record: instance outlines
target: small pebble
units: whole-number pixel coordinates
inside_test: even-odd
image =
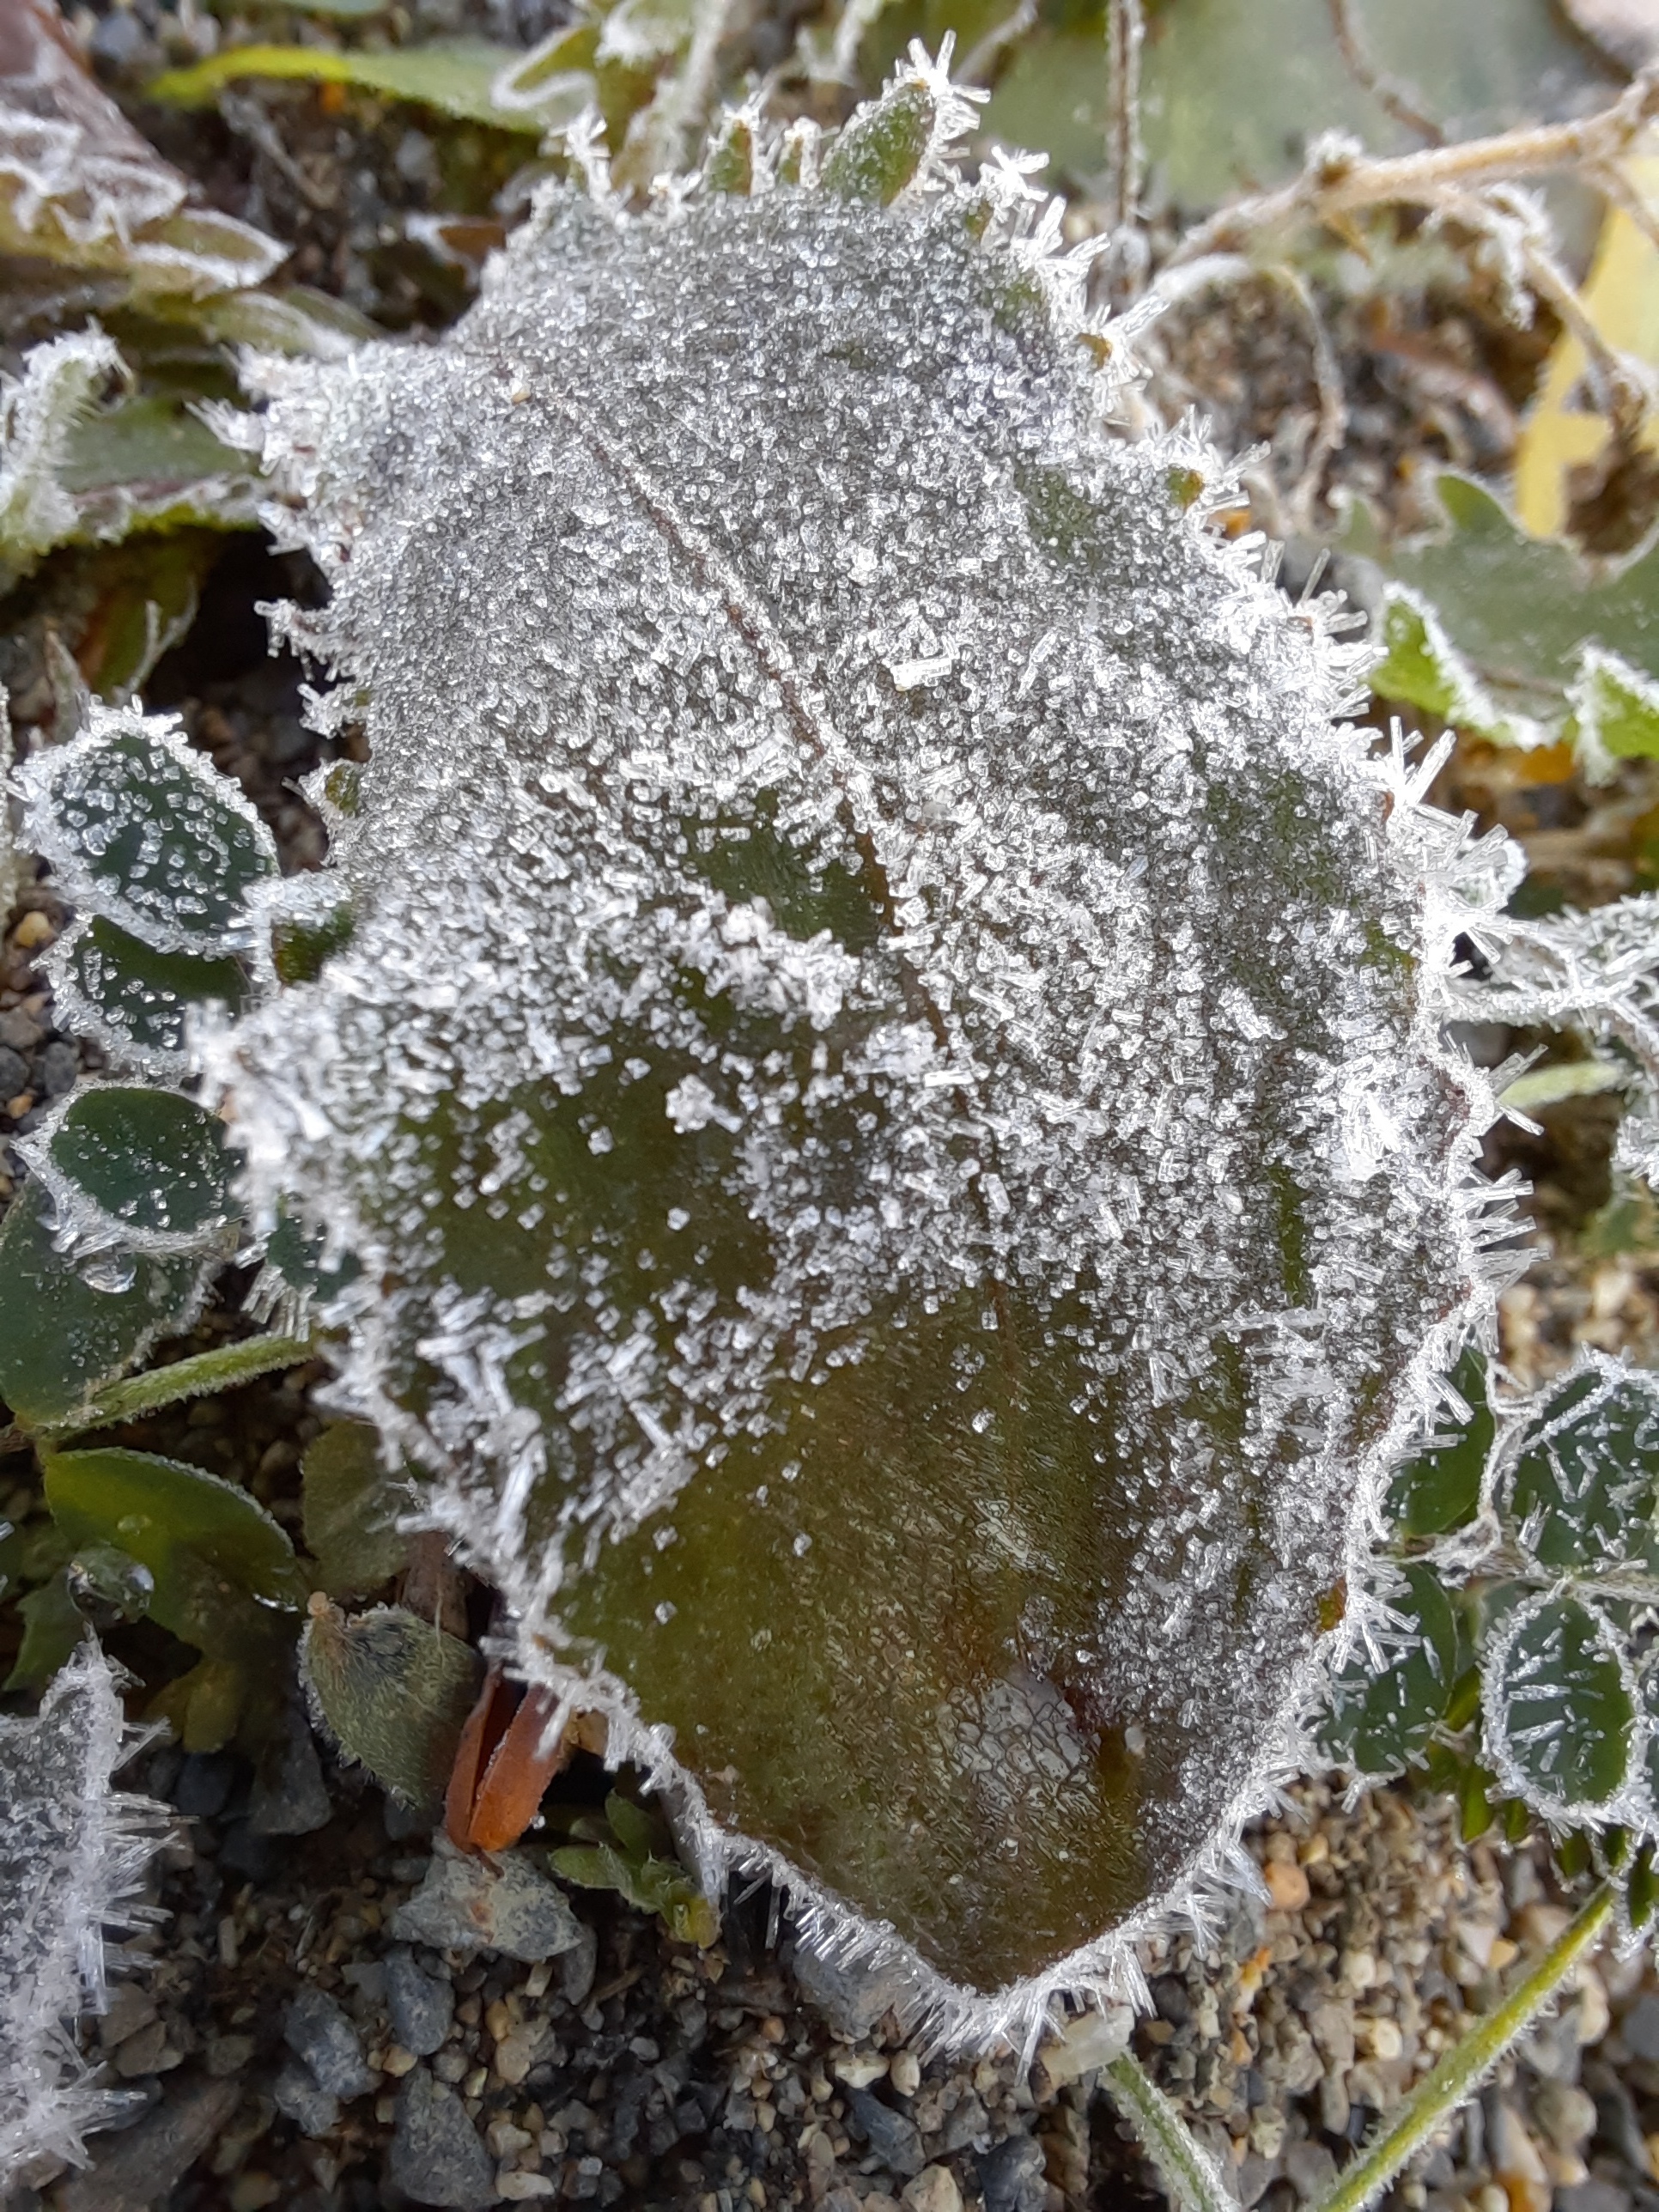
[[[328,2136],[338,2124],[340,2111],[339,2100],[319,2086],[307,2067],[290,2059],[278,2072],[270,2092],[277,2108],[291,2119],[304,2135],[313,2139]]]
[[[374,2087],[374,2077],[367,2064],[357,2028],[338,2002],[319,1989],[306,1988],[291,2001],[284,2014],[283,2038],[291,2051],[308,2066],[318,2085],[333,2096],[347,2100],[366,2094]]]
[[[889,2065],[889,2075],[895,2089],[899,2094],[908,2098],[914,2097],[921,2086],[921,2072],[920,2061],[914,2051],[905,2048],[893,2055]]]
[[[398,2094],[387,2169],[391,2181],[421,2204],[477,2212],[498,2201],[495,2170],[458,2095],[419,2067],[406,2078]]]
[[[962,2212],[963,2198],[957,2180],[947,2166],[930,2165],[907,2183],[900,2200],[905,2212]]]
[[[509,1850],[489,1860],[462,1855],[440,1836],[421,1889],[396,1911],[391,1925],[394,1937],[469,1954],[491,1949],[529,1965],[580,1947],[584,1931],[563,1893],[527,1851]]]
[[[557,2194],[559,2185],[556,2178],[539,2172],[514,2171],[498,2173],[495,2184],[498,2197],[507,2202],[526,2202],[553,2197]]]
[[[1290,1912],[1300,1911],[1310,1902],[1310,1890],[1308,1875],[1302,1867],[1292,1861],[1273,1859],[1261,1870],[1272,1904],[1276,1910]]]

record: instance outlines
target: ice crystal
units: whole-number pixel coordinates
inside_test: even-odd
[[[132,1926],[145,1917],[133,1894],[155,1848],[161,1806],[113,1789],[113,1777],[133,1748],[117,1689],[118,1678],[97,1646],[88,1642],[55,1677],[33,1718],[0,1717],[0,2185],[9,2185],[37,2160],[83,2162],[83,2133],[108,2123],[131,2101],[131,2094],[95,2085],[76,2047],[73,2027],[82,2014],[104,2009],[107,1930]]]
[[[1359,1575],[1382,1481],[1433,1373],[1492,1281],[1468,1172],[1490,1095],[1439,1035],[1451,940],[1508,888],[1503,855],[1419,805],[1428,777],[1340,722],[1358,667],[1325,601],[1287,605],[1250,540],[1229,544],[1206,524],[1231,483],[1194,434],[1126,439],[1108,420],[1123,334],[1084,320],[1083,270],[1017,162],[960,183],[942,145],[965,111],[920,57],[823,158],[796,133],[770,164],[750,118],[720,185],[627,214],[588,146],[589,195],[550,191],[457,331],[431,349],[373,346],[337,369],[270,365],[264,436],[282,532],[322,562],[332,603],[281,623],[338,677],[319,720],[364,718],[373,760],[335,819],[334,865],[354,933],[324,970],[243,1024],[222,1062],[258,1208],[299,1207],[363,1267],[332,1311],[349,1329],[343,1390],[428,1473],[427,1506],[511,1601],[523,1670],[613,1717],[613,1741],[676,1783],[708,1878],[739,1861],[780,1873],[822,1947],[892,1952],[944,2028],[1014,2020],[1122,1965],[1122,1940],[1216,1863],[1277,1772],[1343,1577]]]

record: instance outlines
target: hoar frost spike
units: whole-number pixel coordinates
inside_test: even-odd
[[[337,675],[322,720],[365,720],[373,758],[331,827],[349,943],[227,1036],[216,1059],[263,1218],[298,1207],[362,1266],[331,1310],[347,1330],[342,1391],[427,1472],[425,1506],[510,1600],[521,1670],[612,1721],[611,1744],[672,1786],[706,1876],[765,1867],[793,1890],[809,1942],[902,1966],[911,2012],[948,2037],[1033,2025],[1054,1995],[1133,1978],[1127,1940],[1195,1895],[1284,1771],[1344,1581],[1361,1589],[1380,1489],[1462,1330],[1489,1310],[1495,1276],[1471,1164],[1492,1097],[1439,1034],[1451,942],[1510,888],[1505,851],[1420,808],[1428,775],[1341,723],[1361,661],[1332,638],[1334,602],[1286,605],[1251,540],[1228,544],[1205,524],[1233,484],[1191,434],[1125,440],[1108,419],[1122,334],[1083,319],[1084,258],[1055,254],[1059,216],[1008,161],[964,184],[947,158],[969,106],[922,55],[823,149],[743,127],[744,157],[630,215],[584,141],[592,191],[549,191],[462,325],[432,349],[372,346],[337,368],[269,365],[263,435],[281,534],[321,562],[332,601],[280,625]]]

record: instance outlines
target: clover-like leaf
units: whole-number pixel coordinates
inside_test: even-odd
[[[1602,647],[1592,645],[1585,648],[1570,694],[1581,764],[1591,781],[1608,780],[1621,760],[1659,757],[1659,683]]]
[[[1460,1640],[1451,1601],[1433,1569],[1413,1563],[1401,1569],[1401,1587],[1388,1593],[1387,1602],[1394,1620],[1376,1632],[1376,1661],[1358,1645],[1332,1685],[1329,1710],[1318,1727],[1320,1747],[1330,1758],[1364,1775],[1377,1776],[1401,1771],[1423,1751],[1446,1714],[1456,1671]]]
[[[1659,1571],[1659,1529],[1655,1526],[1656,1486],[1659,1485],[1659,1376],[1593,1352],[1584,1356],[1583,1366],[1549,1390],[1529,1413],[1504,1487],[1506,1509],[1528,1553],[1543,1567],[1589,1572],[1618,1564]]]
[[[315,1711],[345,1757],[365,1766],[394,1797],[430,1816],[440,1809],[452,1764],[483,1674],[483,1663],[471,1647],[401,1607],[380,1607],[349,1618],[321,1595],[314,1596],[301,1649],[301,1673]]]
[[[246,970],[235,956],[161,951],[100,916],[79,917],[62,935],[47,958],[58,1018],[63,1027],[94,1039],[114,1062],[149,1074],[176,1075],[187,1066],[185,1040],[191,1012],[216,1005],[234,1013],[247,1003],[251,988]]]
[[[1571,1595],[1546,1593],[1523,1600],[1506,1614],[1482,1656],[1486,1738],[1489,1755],[1506,1788],[1550,1820],[1566,1824],[1594,1818],[1622,1791],[1633,1770],[1637,1740],[1637,1702],[1621,1636],[1601,1610]]]
[[[139,1253],[118,1247],[74,1260],[65,1256],[54,1239],[52,1200],[37,1182],[21,1191],[0,1224],[0,1394],[19,1420],[35,1429],[66,1425],[107,1382],[125,1372],[158,1338],[186,1327],[199,1307],[206,1268],[199,1255]]]
[[[1486,1354],[1473,1345],[1462,1354],[1450,1376],[1451,1393],[1440,1409],[1431,1439],[1401,1466],[1393,1480],[1389,1499],[1389,1518],[1404,1536],[1422,1537],[1441,1534],[1466,1525],[1478,1510],[1484,1474],[1496,1432]]]
[[[68,899],[162,951],[216,955],[250,941],[246,902],[256,888],[276,874],[276,856],[270,834],[238,787],[186,743],[174,721],[94,707],[92,728],[68,744],[34,754],[20,771],[28,843],[51,863]]]
[[[111,1244],[155,1253],[188,1253],[214,1247],[236,1217],[223,1127],[217,1117],[179,1093],[148,1085],[109,1084],[83,1087],[28,1141],[27,1156],[57,1203],[59,1240],[93,1248]]]

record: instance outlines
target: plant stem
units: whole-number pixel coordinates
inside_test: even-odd
[[[55,1438],[83,1433],[88,1430],[121,1422],[185,1399],[210,1395],[252,1379],[272,1370],[301,1363],[313,1353],[311,1340],[271,1333],[226,1346],[141,1374],[118,1383],[90,1403],[72,1422],[47,1431]]]
[[[1114,2098],[1180,2212],[1237,2212],[1237,2199],[1226,2186],[1212,2159],[1200,2147],[1173,2104],[1154,2083],[1131,2052],[1126,2052],[1104,2069]]]
[[[1530,2027],[1561,1984],[1599,1938],[1613,1911],[1615,1891],[1605,1884],[1593,1893],[1529,1974],[1497,2010],[1479,2021],[1415,2088],[1377,2139],[1339,2178],[1316,2212],[1364,2212],[1394,2179],[1404,2164],[1466,2100],[1510,2047]]]

